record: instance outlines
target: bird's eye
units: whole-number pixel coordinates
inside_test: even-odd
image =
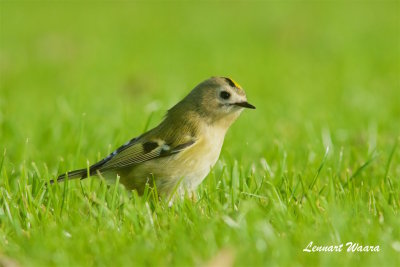
[[[230,98],[231,94],[230,93],[226,91],[222,91],[221,93],[220,91],[220,96],[222,99],[226,99],[225,100]]]

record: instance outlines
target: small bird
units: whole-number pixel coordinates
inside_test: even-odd
[[[185,98],[169,109],[164,119],[158,126],[127,142],[105,158],[94,164],[87,169],[81,169],[68,172],[59,176],[56,181],[62,181],[66,179],[83,179],[89,176],[99,176],[104,178],[109,182],[115,182],[116,177],[120,176],[120,181],[128,190],[136,190],[139,195],[143,193],[147,183],[151,187],[155,186],[160,196],[169,197],[174,193],[192,192],[202,182],[216,162],[219,156],[227,130],[238,117],[244,108],[256,109],[254,105],[248,103],[244,90],[232,79],[224,77],[213,77],[202,82],[193,89]]]

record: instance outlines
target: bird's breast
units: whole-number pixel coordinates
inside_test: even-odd
[[[138,165],[131,169],[127,175],[121,175],[122,183],[133,189],[143,188],[145,183],[154,176],[159,193],[169,195],[179,182],[180,183],[179,190],[185,190],[192,191],[201,183],[208,174],[218,159],[223,143],[226,131],[218,128],[206,128],[196,139],[194,144],[186,149],[172,156],[164,157],[155,160],[151,160]]]
[[[221,130],[217,128],[218,129],[206,129],[196,143],[191,147],[177,156],[176,164],[181,166],[176,169],[181,169],[181,176],[184,176],[185,181],[189,187],[195,187],[206,177],[210,170],[215,164],[219,157],[222,146],[224,141],[225,131]]]

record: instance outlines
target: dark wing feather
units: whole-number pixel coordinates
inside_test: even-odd
[[[102,171],[133,166],[144,162],[150,160],[162,157],[166,157],[171,155],[176,154],[186,149],[194,144],[196,140],[190,140],[185,142],[181,144],[173,145],[168,145],[163,141],[160,140],[156,141],[146,141],[138,139],[125,145],[125,147],[118,149],[109,156],[91,167],[91,173],[95,173],[97,170]]]
[[[132,165],[138,164],[143,162],[157,157],[160,155],[163,148],[162,146],[158,145],[149,151],[145,151],[144,147],[146,146],[146,143],[141,143],[139,142],[131,146],[120,153],[118,153],[100,168],[101,170],[108,169],[123,168]]]
[[[138,141],[140,137],[137,137],[132,139],[120,147],[105,158],[96,163],[91,166],[90,167],[90,173],[91,175],[95,174],[97,170],[98,170],[103,166],[110,161],[117,155],[121,153],[126,149],[133,145],[134,144]]]

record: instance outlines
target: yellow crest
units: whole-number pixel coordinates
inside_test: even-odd
[[[240,89],[242,89],[242,88],[236,81],[232,80],[232,82],[236,85],[234,86]]]
[[[226,78],[228,77],[225,78],[228,83],[233,87],[235,87],[241,89],[243,88],[237,83],[237,82],[230,78]]]

